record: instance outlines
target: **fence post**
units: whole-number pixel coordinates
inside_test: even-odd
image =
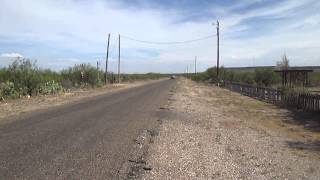
[[[320,111],[320,95],[316,94],[306,93],[292,93],[284,94],[284,92],[278,89],[274,89],[262,87],[255,86],[247,84],[235,83],[230,82],[226,82],[225,87],[232,91],[234,91],[247,96],[257,98],[264,101],[275,104],[284,105],[288,107],[292,107],[305,110],[316,111]]]

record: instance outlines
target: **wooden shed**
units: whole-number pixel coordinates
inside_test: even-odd
[[[290,68],[278,70],[275,70],[275,72],[280,73],[280,74],[282,78],[282,86],[284,87],[288,87],[292,88],[297,87],[304,87],[308,85],[309,81],[308,76],[309,78],[308,73],[313,72],[313,70],[312,69],[304,68],[292,67]]]

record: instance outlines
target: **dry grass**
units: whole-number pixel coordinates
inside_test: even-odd
[[[320,120],[320,116],[316,117],[316,114],[307,116],[309,117],[301,115],[300,117],[294,114],[299,113],[303,114],[303,112],[293,112],[289,110],[281,108],[275,105],[270,104],[248,97],[240,95],[240,94],[223,89],[217,89],[213,86],[218,93],[213,96],[218,96],[217,101],[213,101],[210,103],[220,106],[224,113],[228,114],[229,116],[233,116],[254,124],[253,126],[261,128],[265,130],[272,131],[280,135],[292,138],[299,140],[306,140],[305,137],[309,141],[320,141],[319,121],[317,122],[318,117]]]
[[[211,85],[199,84],[182,78],[178,84],[176,92],[169,102],[169,113],[164,117],[159,133],[149,151],[147,162],[154,169],[144,174],[143,179],[317,179],[320,175],[314,168],[319,166],[320,153],[319,131],[310,130],[296,123],[287,123],[299,121],[298,117],[290,117],[290,111],[223,89]],[[303,119],[304,122],[312,123],[311,121]]]

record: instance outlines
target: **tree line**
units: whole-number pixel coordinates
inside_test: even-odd
[[[253,71],[243,71],[229,70],[223,67],[219,67],[219,81],[240,82],[238,83],[254,84],[260,86],[269,87],[273,85],[277,84],[281,82],[281,78],[278,74],[274,72],[272,68],[257,68]],[[218,81],[217,73],[217,69],[216,67],[212,67],[201,73],[193,74],[190,76],[193,80],[198,81],[214,81],[214,82]]]
[[[281,77],[279,73],[274,72],[274,68],[270,67],[262,68],[258,67],[253,71],[241,71],[229,69],[223,67],[219,68],[219,79],[217,76],[217,67],[207,69],[204,73],[193,74],[189,76],[196,81],[215,81],[213,82],[221,81],[225,81],[241,83],[259,86],[262,87],[271,87],[276,88],[280,87],[281,83]],[[289,61],[285,53],[279,62],[278,60],[275,68],[279,70],[282,70],[290,68]],[[309,81],[309,86],[320,86],[320,72],[314,72],[310,74]]]

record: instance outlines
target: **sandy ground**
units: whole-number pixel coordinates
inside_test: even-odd
[[[165,116],[163,117],[158,134],[150,145],[146,163],[153,169],[143,172],[142,179],[269,179],[320,179],[320,137],[319,124],[313,120],[320,118],[313,115],[307,116],[300,116],[289,111],[275,106],[216,87],[197,83],[184,79],[180,79],[176,88],[171,94]]]
[[[0,102],[0,122],[8,119],[8,117],[17,115],[29,112],[45,109],[55,106],[63,105],[64,104],[79,101],[88,98],[108,93],[112,93],[120,90],[134,87],[144,85],[142,84],[151,83],[155,81],[150,80],[148,81],[138,81],[130,83],[117,84],[104,86],[100,88],[90,89],[80,89],[69,92],[57,94],[56,95],[40,96],[33,97],[13,100],[8,100]],[[154,80],[157,81],[159,80]]]

